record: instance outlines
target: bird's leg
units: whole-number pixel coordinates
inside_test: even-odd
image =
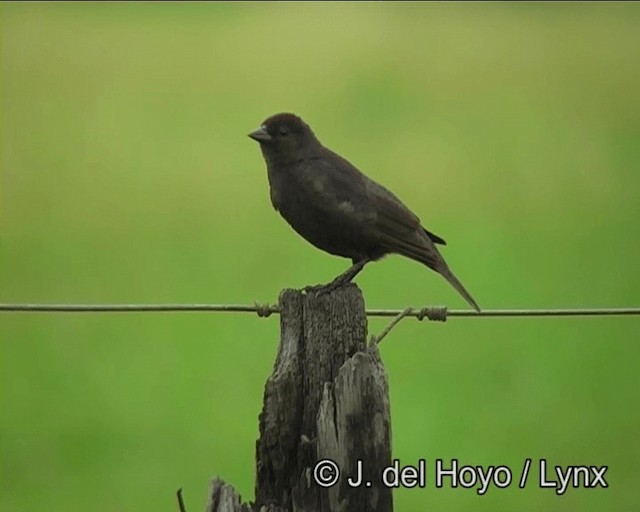
[[[352,266],[345,271],[339,275],[332,281],[326,285],[336,288],[347,283],[351,282],[370,260],[371,259],[366,258],[359,260],[354,260]]]
[[[353,260],[353,265],[330,282],[324,285],[308,286],[303,289],[307,292],[314,291],[314,292],[323,294],[334,290],[352,281],[356,276],[364,267],[368,263],[372,260],[368,258],[364,258],[359,260]]]

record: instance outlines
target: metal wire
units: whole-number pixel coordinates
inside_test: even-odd
[[[278,307],[274,305],[202,304],[0,304],[0,312],[17,312],[84,313],[127,313],[150,312],[218,312],[257,313],[260,317],[265,317],[275,313],[280,313]],[[473,310],[448,309],[441,307],[412,308],[405,316],[417,317],[418,319],[436,317],[443,313],[445,318],[458,317],[537,317],[570,316],[623,316],[640,315],[640,307],[620,308],[576,308],[522,309],[488,309],[478,313]],[[400,309],[367,309],[366,314],[373,317],[395,317],[406,310]]]

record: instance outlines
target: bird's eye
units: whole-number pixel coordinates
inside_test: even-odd
[[[279,133],[281,136],[285,136],[289,133],[288,132],[287,128],[283,126],[284,127],[280,127],[279,132]]]

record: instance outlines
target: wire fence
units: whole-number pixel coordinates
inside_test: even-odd
[[[279,313],[278,306],[256,303],[252,305],[226,304],[0,304],[0,312],[45,313],[149,313],[188,312],[255,313],[262,318]],[[425,318],[435,321],[444,321],[449,318],[456,317],[472,317],[479,318],[502,317],[554,317],[585,316],[635,316],[640,315],[640,307],[616,308],[559,308],[537,309],[487,309],[479,313],[469,309],[451,309],[441,306],[430,306],[421,308],[389,309],[366,309],[366,315],[373,317],[415,317],[420,320]]]

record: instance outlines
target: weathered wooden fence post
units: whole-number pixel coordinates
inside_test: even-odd
[[[392,491],[381,483],[382,469],[391,464],[391,435],[388,390],[385,372],[376,347],[367,347],[367,324],[362,293],[354,283],[319,297],[293,290],[283,290],[279,299],[281,318],[281,338],[274,369],[265,386],[263,409],[259,417],[260,437],[256,445],[256,470],[255,503],[245,505],[233,488],[218,478],[214,479],[207,512],[273,512],[288,511],[311,512],[363,511],[379,512],[392,510]],[[339,467],[340,477],[332,487],[320,487],[314,477],[316,463],[328,458]],[[327,479],[333,472],[328,464],[322,474]],[[363,481],[357,486],[348,485],[347,477],[356,483],[360,475]]]

